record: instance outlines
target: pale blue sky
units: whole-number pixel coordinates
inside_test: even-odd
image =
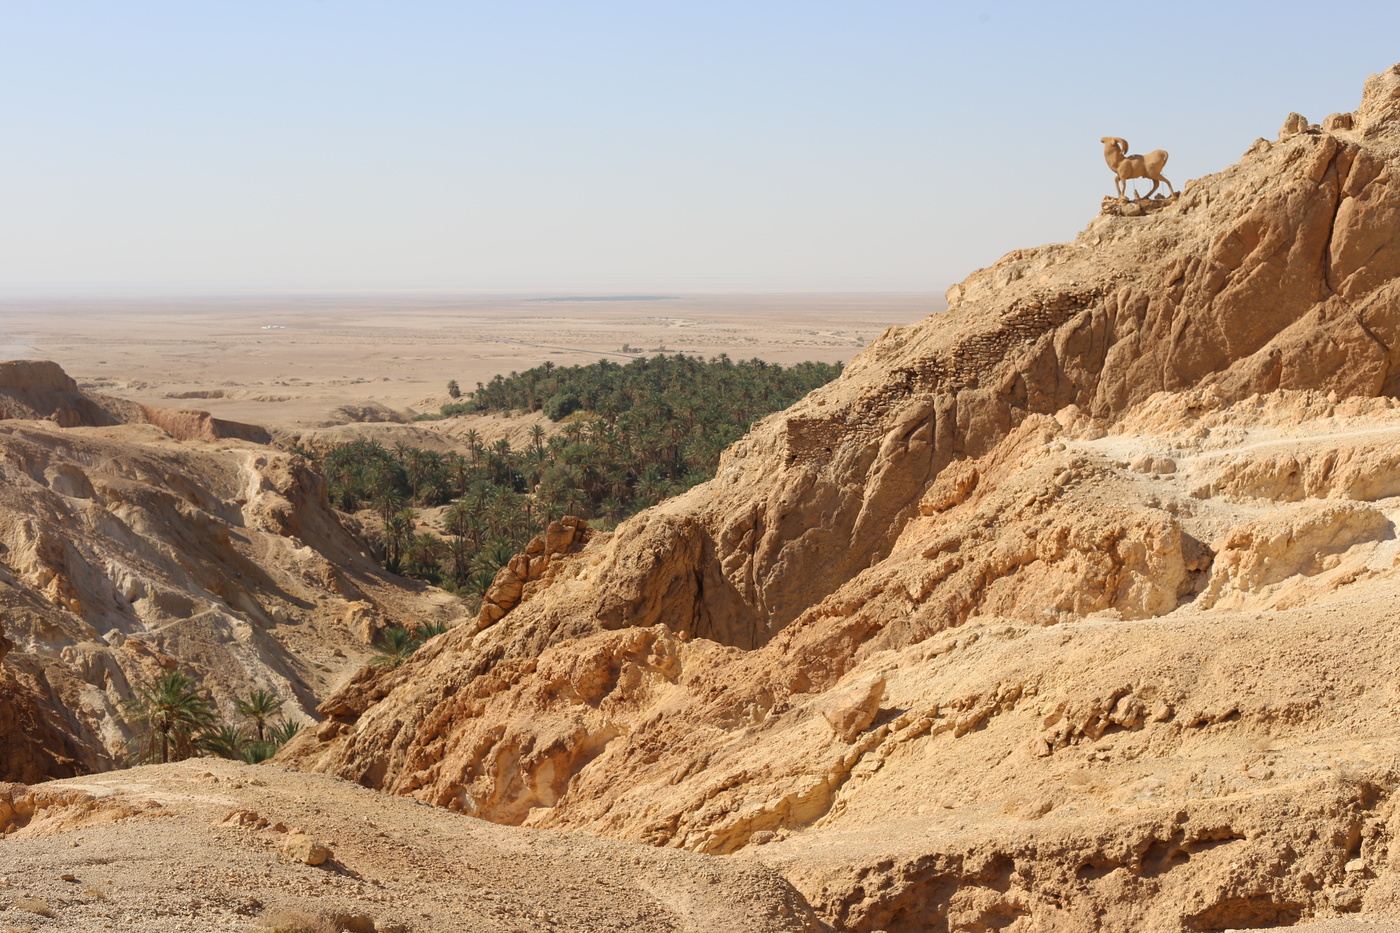
[[[289,290],[427,289],[940,290],[1010,249],[1073,237],[1112,188],[1098,138],[1123,135],[1136,150],[1170,149],[1166,173],[1176,184],[1229,165],[1259,136],[1272,137],[1290,109],[1315,120],[1356,106],[1365,77],[1400,60],[1400,3],[1144,3],[1139,14],[1127,3],[705,2],[349,2],[345,0],[202,0],[95,2],[5,0],[0,11],[0,291],[248,293]]]

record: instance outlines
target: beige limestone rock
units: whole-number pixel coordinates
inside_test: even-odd
[[[883,677],[875,676],[824,694],[819,707],[821,714],[838,737],[844,742],[850,743],[873,722],[878,712],[880,701],[883,696],[885,681]]]
[[[315,839],[300,831],[289,832],[280,849],[290,857],[310,866],[320,866],[332,858],[332,852],[328,847]]]
[[[1352,130],[1354,123],[1354,118],[1352,113],[1332,113],[1323,121],[1322,128],[1326,131],[1330,132]]]
[[[459,602],[441,591],[412,592],[388,580],[330,510],[324,480],[303,458],[221,433],[207,420],[129,411],[128,404],[86,396],[54,363],[0,362],[0,403],[13,409],[0,424],[0,619],[13,647],[0,670],[0,778],[36,780],[110,768],[123,760],[130,731],[122,708],[134,683],[177,665],[199,676],[226,711],[253,688],[269,689],[284,698],[287,715],[308,720],[314,704],[366,660],[372,624],[387,619],[448,621],[463,613]],[[46,417],[66,405],[87,419],[65,428]]]
[[[544,534],[536,537],[528,543],[524,552],[515,556],[499,570],[483,597],[476,624],[477,631],[499,621],[535,589],[531,584],[546,579],[552,569],[556,569],[562,558],[582,548],[589,538],[587,522],[575,516],[565,516],[559,520],[550,522]]]
[[[47,420],[62,428],[148,423],[156,426],[177,440],[215,440],[237,438],[263,444],[269,440],[269,434],[260,427],[218,419],[203,411],[168,409],[138,404],[107,396],[85,393],[55,362],[38,360],[0,360],[0,419]]]
[[[1292,112],[1286,117],[1278,135],[1278,140],[1283,141],[1291,137],[1308,131],[1310,127],[1306,118],[1296,112]]]
[[[1202,608],[1233,608],[1259,604],[1247,598],[1297,577],[1312,577],[1359,559],[1353,551],[1394,536],[1394,527],[1383,512],[1367,504],[1351,502],[1309,501],[1290,508],[1274,510],[1266,516],[1235,527],[1214,545],[1215,556],[1210,578],[1199,600]]]

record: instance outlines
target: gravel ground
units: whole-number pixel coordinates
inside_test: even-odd
[[[450,931],[610,931],[634,933],[816,931],[807,903],[780,876],[746,861],[716,858],[589,837],[491,824],[403,798],[380,795],[348,782],[276,766],[201,759],[36,785],[0,785],[0,889],[0,933],[115,930],[159,933],[279,929],[289,933],[347,930],[369,933],[446,933]]]

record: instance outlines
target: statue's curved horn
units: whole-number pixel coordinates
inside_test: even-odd
[[[1118,144],[1124,154],[1127,153],[1129,147],[1126,140],[1118,137],[1114,137],[1115,142]]]

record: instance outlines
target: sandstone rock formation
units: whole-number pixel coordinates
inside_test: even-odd
[[[55,362],[35,360],[0,360],[0,421],[12,419],[51,421],[61,427],[98,427],[122,424],[152,423],[177,440],[239,438],[257,443],[267,443],[269,434],[260,427],[215,418],[203,411],[166,409],[85,392]]]
[[[258,432],[236,431],[202,413],[166,412],[88,396],[52,363],[0,363],[0,396],[12,417],[0,422],[0,621],[14,647],[0,664],[0,779],[40,780],[110,767],[121,759],[128,732],[121,709],[132,681],[174,664],[199,674],[232,719],[232,699],[260,687],[283,696],[287,715],[309,721],[316,704],[369,654],[369,640],[383,624],[457,619],[462,605],[447,594],[387,576],[341,526],[327,503],[323,479],[300,458],[244,439]]]
[[[528,543],[524,552],[515,556],[498,571],[483,598],[477,621],[478,629],[494,624],[539,587],[542,581],[547,585],[549,571],[558,565],[560,559],[581,548],[588,538],[588,524],[574,516],[565,516],[559,521],[551,522],[543,535],[535,537]]]
[[[1390,713],[1397,653],[1390,608],[1397,585],[1400,418],[1400,65],[1370,79],[1356,113],[1255,144],[1236,166],[1188,184],[1180,198],[1134,217],[1105,211],[1071,243],[1016,251],[949,290],[949,313],[885,333],[833,383],[762,423],[725,453],[716,479],[638,516],[553,567],[550,585],[484,629],[454,631],[387,680],[349,685],[327,704],[335,725],[288,748],[284,759],[500,822],[565,828],[711,853],[741,852],[780,869],[837,930],[1222,929],[1389,908],[1399,879],[1390,859],[1399,735]],[[861,704],[882,684],[873,717]]]
[[[40,705],[40,700],[50,695],[49,684],[41,671],[37,674],[21,672],[3,663],[13,646],[0,627],[0,758],[4,763],[2,774],[7,780],[38,781],[53,777],[68,777],[86,770],[81,763],[87,756],[74,736],[66,733],[54,720],[53,711]]]
[[[381,403],[373,402],[362,402],[364,403],[342,405],[328,413],[331,421],[336,424],[347,423],[386,423],[403,424],[409,421],[412,413],[406,415]]]

